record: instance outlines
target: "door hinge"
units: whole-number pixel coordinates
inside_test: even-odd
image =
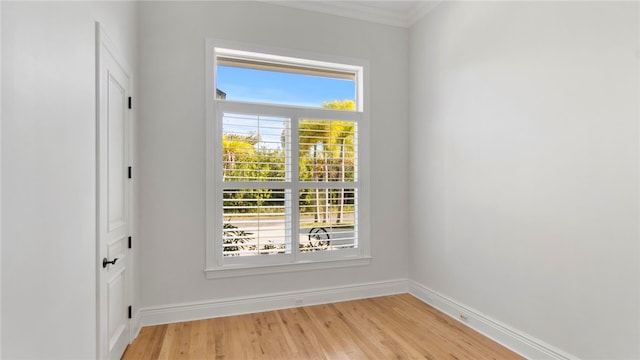
[[[132,97],[128,97],[128,109],[132,109]]]
[[[132,306],[128,306],[128,318],[131,319],[132,317]]]
[[[131,179],[132,177],[132,168],[130,165],[128,168],[128,178]]]
[[[132,247],[132,238],[130,235],[128,238],[128,248],[131,249]]]

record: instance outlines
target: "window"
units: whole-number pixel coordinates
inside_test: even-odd
[[[206,275],[211,278],[369,264],[368,139],[369,129],[364,92],[366,62],[349,59],[330,59],[322,56],[259,48],[249,45],[207,40],[207,47],[207,262]]]

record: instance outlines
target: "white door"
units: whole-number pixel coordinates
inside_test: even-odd
[[[129,168],[131,164],[130,153],[130,102],[131,80],[128,69],[115,53],[114,47],[98,23],[96,27],[97,49],[97,195],[97,226],[98,310],[98,359],[120,359],[130,339],[130,311],[131,290],[129,242],[131,213],[130,209],[131,187]]]

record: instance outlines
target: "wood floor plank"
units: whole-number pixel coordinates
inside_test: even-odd
[[[136,340],[141,346],[130,346],[128,347],[124,356],[132,359],[145,360],[157,359],[158,357],[162,342],[164,338],[167,327],[166,325],[160,325],[158,326],[142,328]]]
[[[190,336],[189,343],[187,359],[202,359],[206,358],[206,351],[207,341],[206,337],[207,331],[207,322],[202,320],[198,321],[194,321]]]
[[[206,360],[214,360],[223,359],[223,357],[219,355],[222,350],[224,342],[224,328],[217,324],[221,321],[211,321],[215,319],[208,320],[201,320],[206,323],[207,332],[206,335]]]
[[[289,333],[290,337],[293,342],[293,353],[291,354],[294,358],[307,359],[323,359],[318,354],[317,350],[318,342],[316,336],[305,322],[308,319],[308,315],[304,312],[303,308],[292,308],[278,311],[285,327],[285,331]]]
[[[252,314],[148,327],[143,328],[138,337],[126,350],[123,360],[185,359],[194,360],[280,359],[284,360],[301,359],[338,359],[445,359],[472,360],[519,359],[523,358],[409,294],[391,296],[288,309]]]
[[[191,333],[194,326],[195,322],[185,322],[181,323],[177,330],[177,345],[174,349],[172,359],[180,360],[189,359],[189,352],[191,336]]]
[[[405,306],[400,306],[396,300],[393,304],[388,304],[386,299],[378,299],[381,300],[370,303],[375,307],[370,311],[375,311],[380,312],[381,316],[386,317],[385,321],[395,328],[397,333],[401,336],[410,339],[411,345],[420,349],[427,358],[434,358],[436,359],[454,356],[460,359],[466,359],[467,357],[464,350],[458,351],[453,354],[449,349],[456,346],[456,334],[452,333],[449,326],[443,327],[434,327],[435,324],[439,325],[441,323],[433,321],[433,314],[430,314],[430,318],[424,319],[420,318],[420,309],[411,308],[404,311]],[[417,336],[412,333],[410,329],[418,327],[425,331]]]
[[[359,359],[366,358],[363,351],[351,341],[347,341],[349,334],[345,325],[339,319],[336,313],[331,305],[327,304],[310,307],[308,307],[308,312],[310,319],[316,326],[321,337],[323,350],[326,358],[340,360]]]
[[[359,345],[364,348],[369,358],[375,358],[375,356],[382,358],[402,358],[400,359],[412,358],[407,354],[407,350],[390,337],[388,332],[381,328],[375,319],[379,314],[375,316],[371,316],[362,309],[364,305],[365,301],[352,301],[339,303],[335,304],[336,308],[343,314],[343,319],[350,327],[351,332],[357,336],[358,340],[363,341]]]
[[[220,349],[222,350],[217,355],[223,359],[246,359],[247,355],[245,351],[246,332],[242,323],[242,317],[228,317],[222,319],[224,331],[224,342]]]
[[[176,345],[174,341],[176,336],[176,330],[177,324],[168,324],[163,341],[162,340],[161,346],[158,357],[159,360],[167,360],[171,359],[172,351]]]
[[[439,350],[439,345],[432,337],[421,335],[424,333],[416,334],[415,329],[420,328],[421,324],[417,322],[412,318],[405,318],[400,316],[393,310],[397,307],[393,304],[378,303],[380,301],[366,301],[370,307],[365,310],[377,313],[381,326],[392,327],[396,329],[393,333],[397,340],[405,347],[415,349],[419,358],[434,359],[444,358],[443,354]]]

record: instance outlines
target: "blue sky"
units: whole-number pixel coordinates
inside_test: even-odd
[[[328,102],[335,100],[355,99],[355,83],[349,80],[294,74],[266,71],[224,66],[217,66],[217,88],[227,93],[227,100],[233,100],[311,106],[320,107],[323,101]]]

